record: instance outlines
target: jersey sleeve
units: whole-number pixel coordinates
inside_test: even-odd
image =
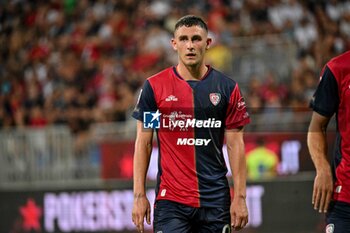
[[[231,94],[227,109],[225,123],[226,129],[232,129],[239,128],[249,123],[250,121],[249,114],[248,114],[244,98],[242,96],[239,88],[237,84],[236,85]]]
[[[143,121],[144,112],[152,111],[156,111],[157,109],[157,105],[154,97],[154,93],[152,88],[148,80],[147,79],[140,91],[137,103],[133,112],[132,117],[138,120]]]
[[[321,79],[310,103],[310,107],[316,112],[326,117],[330,117],[337,111],[339,103],[339,98],[337,81],[328,66],[326,66],[323,71],[321,77]]]

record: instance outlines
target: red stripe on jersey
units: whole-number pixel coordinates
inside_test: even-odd
[[[161,127],[158,131],[158,139],[159,145],[161,174],[158,188],[157,201],[162,199],[171,200],[191,206],[196,207],[200,206],[199,199],[198,181],[196,169],[195,147],[192,145],[177,145],[179,139],[188,138],[195,139],[194,130],[191,128],[185,129],[177,126],[173,129]],[[169,117],[174,115],[174,109],[176,109],[176,114],[181,115],[194,117],[194,102],[192,89],[186,81],[175,76],[172,68],[169,68],[148,79],[153,90],[156,102],[159,109],[162,114],[161,120],[166,122],[166,125],[169,126]]]
[[[338,127],[341,138],[340,148],[341,154],[341,160],[340,164],[336,167],[336,179],[333,198],[336,200],[345,202],[350,203],[350,65],[350,51],[332,59],[327,65],[332,72],[336,80],[338,85],[339,99],[339,105],[338,109],[337,118]]]

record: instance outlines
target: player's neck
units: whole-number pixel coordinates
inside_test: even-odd
[[[208,67],[207,66],[203,64],[196,66],[187,66],[181,63],[179,63],[176,68],[176,69],[178,73],[183,79],[187,81],[190,80],[201,80],[207,72],[208,71]]]

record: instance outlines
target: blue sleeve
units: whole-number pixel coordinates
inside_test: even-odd
[[[153,90],[148,80],[146,80],[139,94],[138,100],[135,108],[133,112],[132,117],[138,120],[143,121],[144,112],[155,111],[157,111],[157,105],[155,99]]]
[[[321,80],[311,101],[310,105],[313,110],[314,111],[326,117],[330,117],[335,113],[336,113],[339,105],[339,101],[338,86],[337,82],[333,74],[330,69],[326,66],[321,77]]]

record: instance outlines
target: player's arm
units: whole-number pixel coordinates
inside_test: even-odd
[[[145,216],[148,224],[150,224],[150,204],[146,196],[146,176],[149,165],[152,148],[153,130],[151,129],[144,129],[142,122],[138,120],[137,123],[137,134],[135,144],[134,158],[133,177],[133,182],[134,198],[132,214],[132,219],[137,228],[139,232],[144,232],[144,220]]]
[[[333,188],[333,182],[331,168],[329,163],[327,159],[327,153],[328,149],[327,144],[326,131],[330,118],[323,116],[316,112],[313,112],[312,118],[310,124],[308,132],[307,141],[308,146],[311,157],[316,169],[316,176],[314,182],[313,192],[312,199],[312,204],[314,205],[314,209],[320,212],[327,212],[328,207],[332,196]]]
[[[326,131],[329,120],[337,111],[340,101],[339,97],[338,84],[336,79],[328,65],[326,65],[322,72],[320,81],[310,104],[313,110],[313,113],[308,132],[308,137],[307,141],[310,154],[316,169],[316,175],[314,181],[312,200],[315,209],[321,212],[326,212],[328,208],[331,199],[333,188],[333,182],[331,168],[327,159],[327,148]]]
[[[231,204],[230,210],[231,216],[231,225],[234,230],[239,230],[243,228],[248,222],[248,212],[246,204],[246,168],[245,147],[243,137],[243,127],[237,129],[225,130],[228,156],[233,179],[234,187],[234,195],[233,200]]]

